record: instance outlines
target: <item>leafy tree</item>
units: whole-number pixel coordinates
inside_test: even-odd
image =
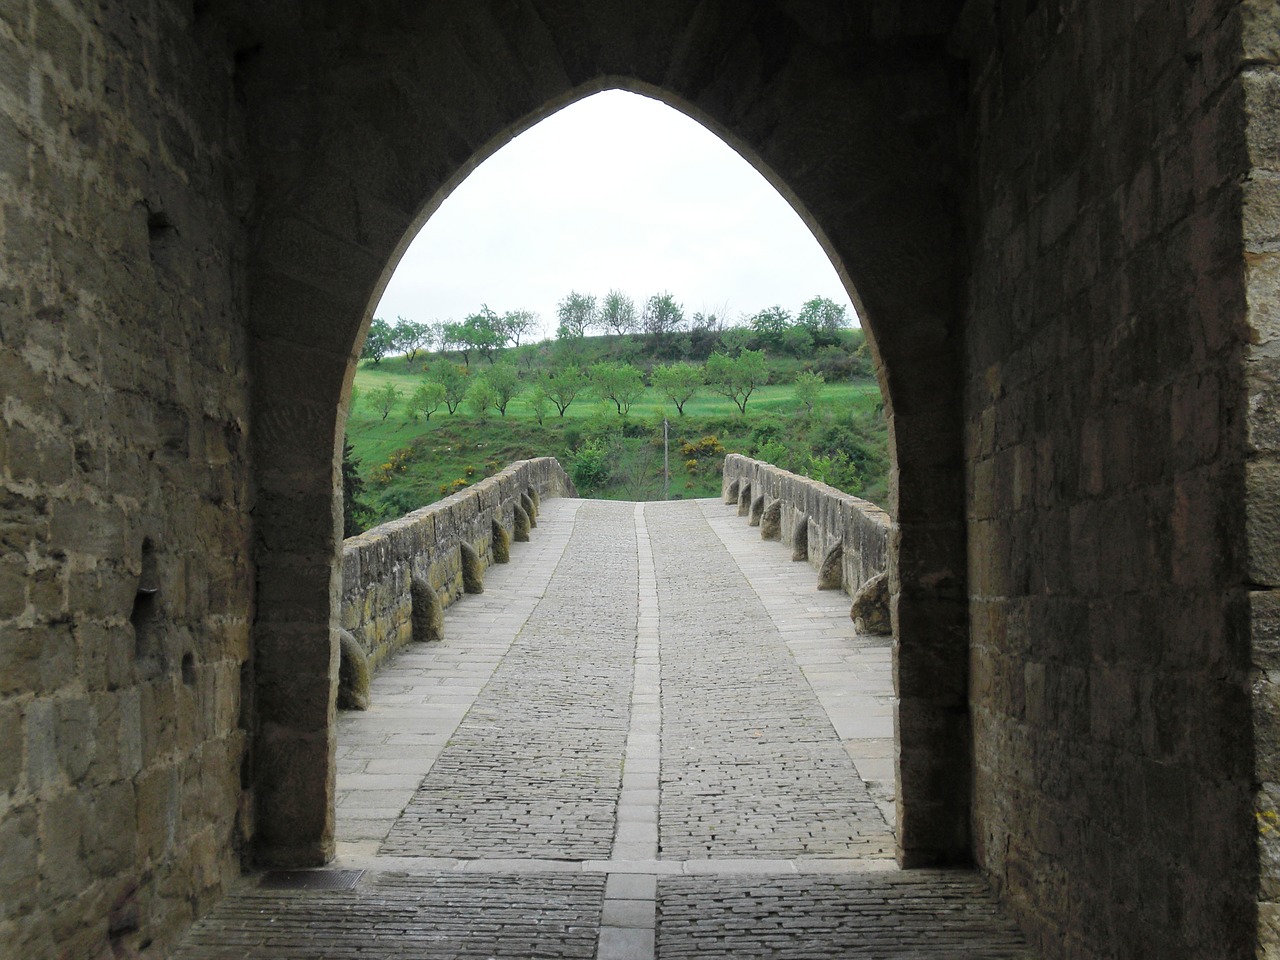
[[[633,403],[644,394],[644,385],[641,373],[630,364],[606,363],[593,364],[590,371],[590,377],[593,389],[602,401],[607,400],[614,402],[619,414],[625,416]]]
[[[547,408],[550,401],[547,395],[543,392],[542,388],[539,384],[534,389],[528,402],[529,407],[536,421],[539,425],[543,425],[547,412]]]
[[[431,342],[432,332],[429,324],[416,322],[398,316],[398,324],[392,329],[393,347],[404,354],[410,364],[414,361],[418,352]]]
[[[444,385],[438,382],[429,381],[419,385],[409,400],[409,413],[415,422],[419,415],[424,415],[425,419],[429,421],[432,414],[438,410],[445,400],[446,392]]]
[[[590,440],[585,443],[573,454],[568,471],[575,486],[580,492],[586,494],[592,492],[607,483],[611,477],[608,465],[608,451],[600,440]]]
[[[795,396],[797,400],[804,408],[807,417],[811,417],[820,397],[825,381],[821,374],[810,371],[802,371],[795,378]]]
[[[644,332],[653,335],[655,339],[660,340],[665,336],[679,329],[684,320],[683,307],[675,301],[671,293],[665,292],[650,297],[645,305],[641,321]]]
[[[544,373],[539,377],[538,388],[556,407],[561,417],[587,384],[587,376],[575,365],[571,364],[550,373]]]
[[[557,332],[557,338],[562,340],[581,339],[591,327],[595,326],[597,319],[596,299],[594,295],[580,294],[572,290],[557,306],[557,314],[559,325]]]
[[[361,359],[371,359],[376,366],[394,347],[395,343],[393,329],[387,321],[376,317],[370,323],[361,355]]]
[[[442,351],[454,350],[462,356],[465,366],[469,368],[470,351],[474,348],[468,331],[464,328],[464,324],[450,321],[443,324],[441,347]]]
[[[726,303],[723,307],[713,310],[706,309],[694,313],[689,324],[691,332],[698,334],[721,334],[725,328],[728,310]]]
[[[741,413],[745,415],[745,408],[750,395],[756,388],[767,382],[768,372],[764,352],[757,350],[744,350],[736,359],[720,353],[709,356],[706,366],[706,382],[711,389],[733,401]]]
[[[677,407],[678,414],[683,416],[683,407],[704,384],[703,369],[689,363],[681,362],[669,365],[660,365],[653,368],[651,378],[654,387]]]
[[[723,331],[720,336],[720,341],[725,353],[731,356],[736,356],[747,349],[753,338],[752,330],[740,327],[732,327]]]
[[[369,507],[360,499],[363,488],[363,481],[359,474],[360,461],[354,457],[353,447],[344,437],[342,464],[343,498],[343,515],[344,537],[352,537],[362,532],[364,528],[363,520],[369,514]]]
[[[849,325],[850,320],[843,305],[837,304],[831,300],[818,295],[804,303],[796,318],[796,324],[806,329],[812,334],[824,334],[830,337]]]
[[[493,394],[492,404],[498,409],[501,415],[505,417],[505,411],[511,400],[520,394],[522,390],[518,372],[515,366],[507,363],[497,363],[487,371],[485,378]]]
[[[428,375],[428,380],[442,385],[444,389],[444,402],[450,415],[454,414],[466,395],[467,383],[467,377],[457,365],[446,359],[439,359],[431,365]]]
[[[484,303],[480,311],[466,317],[459,332],[465,343],[483,354],[492,364],[495,360],[495,352],[508,342],[503,319]]]
[[[504,314],[501,321],[503,330],[507,339],[514,347],[519,348],[522,337],[531,335],[537,328],[539,318],[536,312],[528,310],[516,310]]]
[[[785,333],[791,325],[791,317],[789,312],[778,304],[757,313],[750,321],[751,327],[761,342],[775,347],[780,344]]]
[[[783,352],[798,357],[805,357],[811,355],[814,345],[812,334],[805,328],[798,326],[791,326],[783,332],[778,345]]]
[[[496,395],[494,390],[486,376],[477,376],[472,379],[465,395],[465,401],[469,410],[479,418],[484,418],[489,407],[495,405]]]
[[[599,313],[598,323],[604,330],[620,335],[635,333],[638,327],[635,303],[630,297],[619,291],[611,289],[604,298]]]
[[[398,387],[393,383],[388,383],[370,392],[369,397],[369,403],[375,410],[381,412],[381,419],[385,421],[394,408],[398,405],[401,395]]]

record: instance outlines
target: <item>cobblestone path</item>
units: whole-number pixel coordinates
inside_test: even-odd
[[[660,607],[663,717],[660,829],[660,852],[665,858],[726,857],[887,857],[893,854],[893,835],[823,709],[758,596],[702,516],[698,504],[690,502],[652,509],[662,520],[651,528]]]
[[[610,857],[629,720],[637,621],[637,554],[631,504],[595,503],[580,512],[566,549],[544,595],[498,668],[453,735],[381,847],[381,854],[470,858],[485,856],[586,860]]]
[[[342,875],[352,889],[276,889],[268,878],[250,877],[195,928],[175,955],[178,960],[302,960],[308,958],[595,957],[616,960],[690,957],[835,957],[969,960],[1031,957],[980,879],[965,872],[898,871],[892,858],[892,708],[889,648],[884,639],[855,636],[843,594],[814,590],[815,573],[716,501],[639,504],[549,499],[528,543],[512,544],[512,563],[488,570],[484,594],[467,596],[446,611],[445,641],[404,650],[374,681],[371,710],[339,720],[338,861],[304,878],[323,888]]]

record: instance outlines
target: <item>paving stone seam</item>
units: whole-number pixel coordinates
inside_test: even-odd
[[[617,825],[611,862],[655,861],[658,854],[659,763],[660,687],[659,610],[655,568],[643,503],[635,503],[633,515],[637,556],[637,624],[630,720],[617,813]],[[597,950],[597,960],[639,960],[656,956],[656,881],[647,885],[636,882],[636,875],[650,875],[639,871],[620,871],[606,883]]]

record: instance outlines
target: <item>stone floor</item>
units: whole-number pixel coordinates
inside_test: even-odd
[[[969,872],[898,871],[892,858],[893,747],[890,649],[885,639],[854,634],[843,594],[815,590],[815,572],[716,500],[639,504],[549,499],[528,544],[512,544],[512,563],[488,570],[485,593],[465,597],[446,612],[446,640],[405,650],[375,679],[369,712],[343,714],[339,724],[338,859],[330,868],[300,878],[310,889],[283,889],[279,877],[251,878],[192,931],[175,956],[184,959],[511,957],[681,958],[688,957],[1026,958],[1031,955],[982,882]]]

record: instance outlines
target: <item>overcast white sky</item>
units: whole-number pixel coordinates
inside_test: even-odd
[[[778,303],[795,313],[805,300],[820,294],[853,309],[829,260],[798,215],[759,173],[705,127],[661,102],[622,91],[606,91],[570,105],[522,134],[479,166],[443,203],[408,248],[374,314],[385,319],[459,320],[485,303],[499,313],[522,308],[538,312],[547,335],[554,333],[556,303],[572,290],[602,296],[614,287],[632,296],[639,309],[650,294],[670,291],[689,313],[727,306],[731,320]]]

